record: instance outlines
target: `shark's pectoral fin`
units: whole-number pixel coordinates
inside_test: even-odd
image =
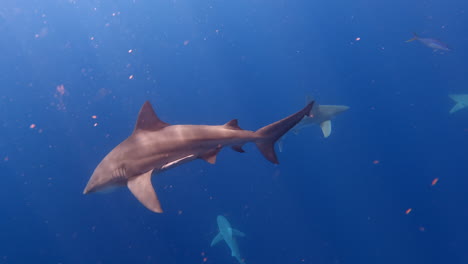
[[[240,152],[238,153],[243,153],[245,152],[243,148],[242,149],[242,145],[235,145],[231,147],[233,148],[232,149],[235,151]]]
[[[458,103],[450,110],[450,112],[448,113],[452,114],[466,107],[464,104]]]
[[[232,233],[234,237],[235,236],[245,237],[245,233],[242,232],[236,229],[232,229]]]
[[[206,161],[211,164],[215,164],[217,155],[221,149],[222,148],[216,148],[200,156],[200,158]]]
[[[216,237],[213,239],[211,243],[211,247],[215,245],[223,239],[222,234],[220,233],[218,233]]]
[[[152,170],[140,175],[132,178],[128,181],[127,185],[130,190],[133,194],[145,207],[154,212],[161,213],[163,212],[159,201],[151,182],[151,178]]]
[[[324,137],[327,138],[330,136],[331,132],[331,121],[329,120],[322,122],[320,125],[321,128],[323,133]]]

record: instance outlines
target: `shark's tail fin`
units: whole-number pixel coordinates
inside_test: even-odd
[[[413,33],[413,38],[410,39],[405,41],[406,42],[411,42],[418,39],[419,38],[417,34],[414,32]]]
[[[309,115],[312,108],[314,102],[310,102],[308,105],[298,112],[285,118],[281,120],[266,126],[254,132],[259,135],[260,139],[256,142],[257,146],[266,159],[273,163],[277,164],[279,163],[277,159],[276,154],[274,150],[274,143],[292,128],[300,121],[302,120],[304,116]]]

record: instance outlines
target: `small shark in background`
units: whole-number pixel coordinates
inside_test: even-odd
[[[349,106],[339,105],[321,105],[315,104],[311,111],[310,115],[306,115],[292,130],[294,133],[298,134],[301,129],[305,127],[315,125],[320,125],[324,138],[328,138],[330,136],[332,128],[331,127],[331,119],[332,119],[339,114],[349,109]]]
[[[231,250],[231,256],[236,258],[239,263],[246,264],[241,258],[238,246],[235,237],[244,237],[245,234],[235,229],[233,229],[227,219],[222,215],[217,216],[217,221],[219,232],[215,238],[211,241],[211,246],[215,245],[223,239]]]
[[[314,125],[320,125],[324,138],[328,138],[330,136],[332,128],[331,127],[331,119],[332,119],[339,114],[349,109],[349,106],[339,105],[320,105],[315,103],[312,109],[310,114],[305,116],[296,126],[292,129],[293,133],[298,134],[302,128]],[[282,152],[284,143],[284,136],[278,142],[279,151]],[[307,100],[310,101],[310,99]]]
[[[468,107],[468,94],[450,94],[449,97],[456,102],[455,106],[451,109],[449,113],[452,114],[458,111],[467,107]]]
[[[309,103],[306,107],[292,115],[255,131],[242,130],[239,126],[236,118],[223,125],[170,125],[160,120],[154,111],[152,105],[147,101],[143,105],[139,113],[134,131],[129,137],[108,153],[95,169],[85,188],[83,193],[86,194],[117,186],[127,186],[136,198],[151,211],[159,213],[163,211],[151,182],[152,173],[159,173],[197,159],[202,159],[212,164],[216,162],[216,156],[223,147],[230,146],[237,152],[244,152],[242,146],[249,142],[254,142],[266,159],[273,163],[278,164],[277,156],[274,150],[274,143],[282,136],[297,124],[304,116],[309,115],[314,102]]]
[[[413,33],[413,38],[410,39],[405,41],[406,42],[411,42],[417,40],[419,41],[428,47],[433,49],[435,51],[439,50],[444,51],[448,51],[452,50],[448,47],[448,45],[436,39],[430,38],[421,38],[415,33]]]

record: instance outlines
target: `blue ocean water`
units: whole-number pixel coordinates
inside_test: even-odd
[[[237,263],[225,244],[209,247],[217,233],[216,216],[223,215],[247,236],[237,239],[245,263],[351,263],[468,263],[468,213],[467,180],[468,113],[466,109],[450,115],[454,102],[447,96],[452,93],[468,93],[467,52],[468,1],[252,1],[123,0],[101,1],[57,0],[3,0],[0,9],[0,82],[0,172],[3,187],[0,193],[0,263]],[[237,117],[242,129],[255,130],[295,112],[305,105],[307,96],[312,96],[319,103],[348,105],[351,109],[332,120],[332,135],[325,139],[318,126],[305,128],[297,135],[290,133],[284,138],[284,151],[278,152],[279,166],[266,161],[253,144],[246,145],[244,155],[224,148],[214,165],[198,160],[153,176],[153,184],[165,210],[163,214],[153,213],[142,206],[125,187],[111,193],[82,195],[83,190],[95,167],[110,150],[131,134],[140,106],[149,99],[162,120],[171,124],[198,124],[219,125]],[[433,51],[419,42],[406,43],[413,31],[424,37],[437,38],[452,47],[450,52]]]

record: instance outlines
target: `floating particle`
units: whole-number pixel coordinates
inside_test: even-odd
[[[5,156],[3,160],[6,162],[9,161],[9,157],[7,156]]]
[[[57,94],[58,93],[63,96],[65,93],[65,88],[63,84],[59,85],[56,87]]]
[[[133,51],[134,50],[130,49],[129,48],[128,53],[132,53]]]
[[[134,78],[134,75],[131,75],[127,78],[131,80]]]
[[[185,45],[183,46],[187,46],[188,45],[190,41],[189,40],[185,40],[183,44]]]
[[[203,260],[203,262],[207,262],[208,258],[206,257],[204,257]]]
[[[184,212],[182,210],[178,210],[178,215],[180,215]]]
[[[378,160],[374,160],[373,163],[375,165],[379,164],[381,162]]]
[[[94,123],[94,125],[92,126],[97,127],[98,125],[98,123]]]
[[[97,119],[97,115],[92,115],[91,118],[93,119]]]
[[[412,209],[413,208],[410,208],[406,210],[405,213],[407,215],[411,213]]]
[[[31,124],[29,127],[31,129],[33,129],[37,126],[35,124]]]
[[[439,179],[440,178],[436,178],[432,180],[431,185],[432,186],[434,186],[438,183]]]
[[[93,35],[92,37],[91,35],[90,40],[94,40],[95,39]]]
[[[359,41],[362,39],[359,37],[358,37],[354,40]]]
[[[425,232],[426,231],[425,227],[421,226],[420,228],[419,226],[419,231],[421,232]]]

